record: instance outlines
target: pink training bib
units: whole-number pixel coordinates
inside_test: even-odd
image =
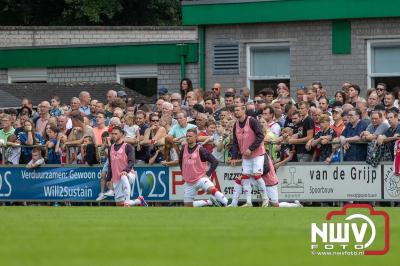
[[[269,186],[273,186],[278,184],[278,178],[272,162],[272,161],[269,156],[265,156],[265,160],[266,158],[268,161],[269,169],[270,169],[268,173],[263,175],[262,177],[264,180],[266,185]]]
[[[114,146],[115,144],[112,145],[110,151],[110,161],[112,173],[112,181],[113,183],[117,183],[119,182],[121,177],[120,174],[127,166],[128,162],[128,158],[126,154],[125,149],[127,144],[123,143],[119,150],[117,151],[114,150]]]
[[[188,146],[189,145],[185,145],[184,148],[182,167],[182,175],[185,181],[186,182],[190,183],[194,183],[198,181],[198,180],[206,175],[207,169],[207,162],[202,162],[201,159],[199,151],[200,147],[200,145],[199,144],[193,152],[194,153],[189,153]]]
[[[255,132],[251,129],[250,124],[250,117],[247,117],[246,120],[245,126],[242,128],[240,128],[239,123],[239,121],[236,121],[236,137],[238,141],[240,151],[243,157],[243,158],[248,159],[254,158],[261,155],[265,154],[265,152],[264,143],[261,143],[259,147],[256,150],[252,151],[251,155],[249,156],[243,156],[244,152],[251,146],[256,139],[256,137]]]

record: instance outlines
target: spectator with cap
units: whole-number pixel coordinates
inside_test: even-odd
[[[332,109],[332,115],[333,123],[330,127],[334,130],[337,137],[340,137],[345,127],[345,126],[342,115],[343,113],[343,111],[341,107],[339,107],[337,106]]]
[[[126,92],[123,90],[119,90],[117,93],[117,97],[121,99],[126,102],[127,100],[127,96],[128,96]]]
[[[159,89],[158,92],[159,98],[163,99],[163,100],[168,102],[170,99],[170,97],[168,89],[164,87],[163,87]]]

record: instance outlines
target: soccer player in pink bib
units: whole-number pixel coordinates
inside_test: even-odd
[[[179,162],[181,169],[183,178],[185,182],[184,187],[184,205],[187,207],[193,207],[193,203],[197,192],[202,189],[216,198],[212,198],[215,203],[220,206],[226,206],[228,202],[224,194],[219,191],[211,181],[210,178],[213,171],[217,168],[218,164],[217,159],[204,148],[196,143],[197,135],[197,129],[188,129],[186,135],[187,144],[182,147],[179,157]],[[208,163],[207,162],[211,164],[207,171]]]
[[[114,190],[114,194],[115,201],[117,206],[123,206],[127,207],[132,206],[147,206],[147,204],[143,197],[141,196],[134,200],[130,200],[131,188],[131,184],[133,184],[135,179],[135,174],[133,169],[134,159],[134,150],[132,146],[124,142],[124,131],[120,126],[115,126],[112,130],[112,137],[115,143],[110,147],[109,156],[109,166],[107,178],[107,182],[111,180],[113,185]]]
[[[242,185],[246,198],[246,203],[242,207],[252,207],[251,193],[252,191],[251,183],[250,179],[254,179],[258,185],[262,196],[263,202],[262,207],[268,207],[268,199],[265,182],[262,177],[264,165],[264,158],[265,150],[263,140],[264,142],[264,134],[258,121],[252,117],[246,115],[245,111],[246,109],[245,105],[240,104],[234,106],[234,114],[237,119],[233,129],[233,135],[232,156],[231,165],[234,166],[239,160],[239,152],[242,156],[242,176],[235,181],[234,192],[240,190]],[[235,207],[235,203],[229,206]]]

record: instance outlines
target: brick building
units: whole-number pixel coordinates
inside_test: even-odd
[[[379,82],[386,82],[390,88],[400,84],[400,11],[400,2],[395,0],[334,0],[275,0],[238,0],[219,0],[213,1],[200,0],[196,1],[185,1],[183,5],[183,25],[197,25],[200,33],[200,48],[204,47],[205,57],[200,59],[201,79],[205,81],[205,88],[210,88],[214,82],[221,82],[224,87],[239,87],[246,86],[257,90],[267,86],[272,86],[280,81],[290,83],[292,90],[302,84],[308,86],[314,81],[321,81],[331,97],[344,81],[349,81],[360,85],[363,91]]]
[[[0,83],[4,84],[19,83],[65,83],[69,84],[80,83],[119,83],[133,89],[147,96],[157,93],[157,88],[165,87],[173,91],[178,90],[179,82],[183,76],[191,78],[195,87],[199,86],[198,53],[198,32],[196,27],[186,27],[0,27]]]
[[[194,86],[209,89],[214,82],[220,82],[225,87],[250,87],[253,92],[281,81],[288,83],[292,90],[302,84],[307,86],[314,81],[321,81],[331,97],[344,81],[349,81],[360,85],[363,91],[379,82],[385,82],[392,88],[400,83],[400,2],[395,0],[290,0],[200,0],[183,2],[183,26],[179,27],[0,27],[0,84],[33,82],[60,83],[119,83],[144,94],[156,93],[157,88],[165,87],[172,91],[177,91],[181,77],[191,78]]]

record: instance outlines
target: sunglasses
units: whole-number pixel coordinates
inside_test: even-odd
[[[263,101],[261,100],[255,100],[254,103],[259,104],[259,103],[263,103]]]
[[[220,89],[218,88],[211,88],[212,91],[218,91]]]
[[[151,122],[159,122],[159,120],[151,120]]]

